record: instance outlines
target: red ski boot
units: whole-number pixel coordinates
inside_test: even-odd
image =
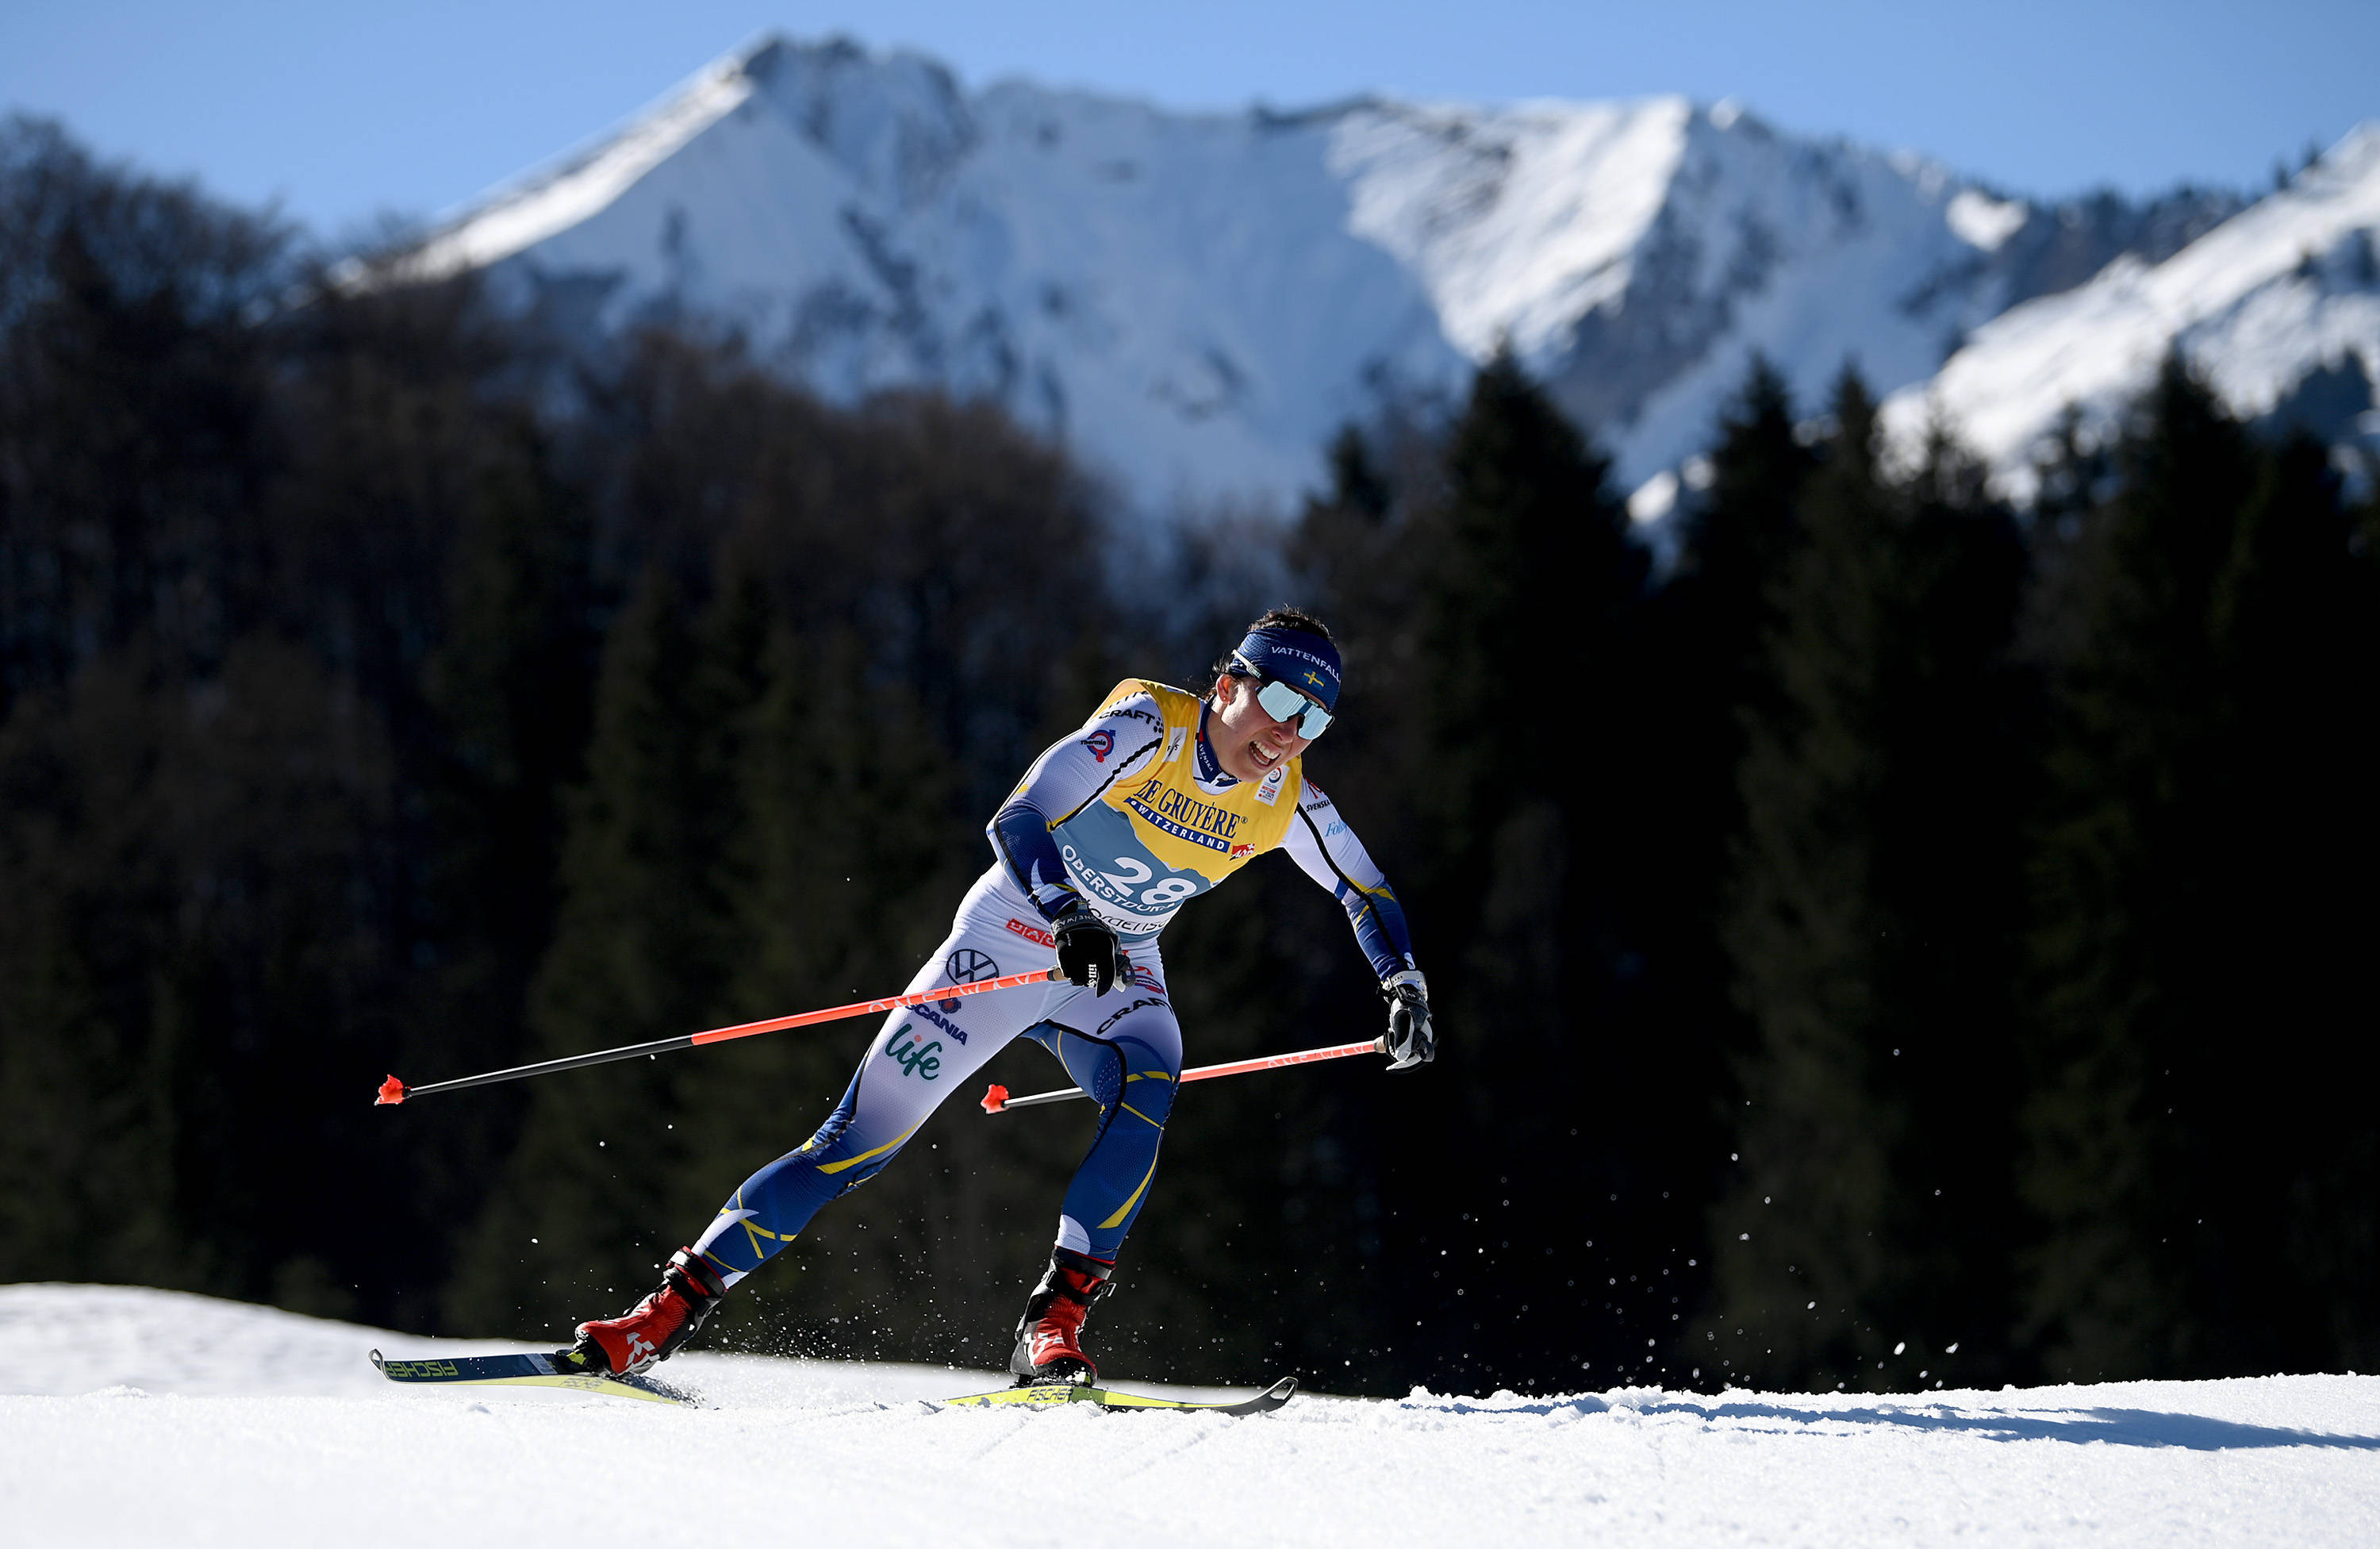
[[[689,1250],[680,1249],[665,1267],[663,1284],[620,1318],[582,1323],[576,1328],[577,1343],[558,1358],[560,1364],[620,1375],[637,1372],[674,1353],[713,1312],[725,1288],[721,1277]]]
[[[1080,1335],[1092,1302],[1112,1288],[1106,1283],[1113,1265],[1060,1247],[1053,1250],[1050,1264],[1030,1297],[1016,1331],[1017,1342],[1010,1365],[1020,1385],[1049,1383],[1091,1384],[1097,1381],[1096,1366],[1081,1348]]]

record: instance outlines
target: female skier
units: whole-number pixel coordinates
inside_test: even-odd
[[[710,1315],[726,1291],[791,1242],[820,1207],[886,1167],[937,1106],[1013,1038],[1028,1037],[1047,1047],[1101,1110],[1096,1137],[1064,1195],[1050,1260],[1018,1323],[1011,1368],[1021,1383],[1095,1381],[1096,1367],[1080,1344],[1087,1309],[1108,1285],[1127,1231],[1148,1198],[1184,1055],[1157,937],[1176,910],[1258,855],[1281,848],[1342,904],[1388,1003],[1390,1068],[1406,1069],[1434,1058],[1436,1034],[1398,900],[1328,797],[1302,774],[1301,754],[1330,724],[1342,680],[1341,657],[1326,628],[1303,611],[1273,609],[1218,665],[1206,697],[1139,678],[1120,683],[1081,729],[1038,757],[988,828],[998,859],[965,896],[949,936],[909,984],[912,992],[1000,976],[1002,963],[1052,950],[1065,980],[896,1011],[886,1018],[837,1106],[806,1144],[763,1167],[735,1190],[695,1245],[674,1254],[660,1287],[622,1317],[581,1323],[564,1363],[617,1373],[635,1372],[674,1353]]]

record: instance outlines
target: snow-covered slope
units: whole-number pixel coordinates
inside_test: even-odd
[[[714,1406],[695,1411],[546,1391],[398,1389],[370,1372],[363,1352],[477,1349],[169,1293],[110,1287],[0,1287],[0,1326],[11,1353],[0,1382],[0,1493],[12,1542],[85,1544],[236,1543],[639,1546],[673,1542],[1043,1544],[1081,1531],[1132,1546],[1276,1542],[1385,1545],[1476,1543],[1636,1544],[2369,1544],[2380,1517],[2380,1377],[2321,1376],[1895,1396],[1693,1394],[1640,1389],[1539,1397],[1427,1395],[1380,1403],[1303,1397],[1267,1418],[944,1409],[924,1400],[997,1383],[982,1372],[686,1355],[669,1369]]]
[[[2081,287],[2013,309],[1979,329],[1929,384],[1902,391],[1886,405],[1887,422],[1904,447],[1917,442],[1930,415],[1939,414],[1990,463],[2003,488],[2021,497],[2031,492],[2033,460],[2069,404],[2082,410],[2086,433],[2103,436],[2177,346],[2238,414],[2252,418],[2271,414],[2319,372],[2361,382],[2332,419],[2362,413],[2363,424],[2313,423],[2307,427],[2329,437],[2366,437],[2380,448],[2380,423],[2373,420],[2370,384],[2380,381],[2380,123],[2355,130],[2283,189],[2156,264],[2121,258]]]
[[[1784,136],[1730,104],[1534,103],[1501,108],[1364,100],[1299,114],[1181,115],[1126,101],[1009,81],[971,94],[929,58],[768,39],[716,63],[625,129],[494,194],[440,230],[406,262],[418,274],[479,268],[566,326],[604,332],[647,317],[704,318],[740,329],[761,355],[837,398],[911,384],[993,396],[1156,508],[1180,496],[1285,499],[1320,477],[1320,449],[1336,426],[1394,396],[1446,396],[1505,341],[1613,448],[1631,484],[1695,450],[1756,348],[1813,394],[1850,357],[1884,390],[1926,378],[1962,335],[2024,297],[2077,282],[2128,248],[2157,258],[2232,205],[2192,195],[2151,213],[2099,202],[2048,209],[2003,199],[1917,158]]]

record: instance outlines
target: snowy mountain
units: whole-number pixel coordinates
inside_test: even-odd
[[[2283,189],[2157,263],[2122,257],[2078,288],[2017,307],[1977,330],[1929,384],[1905,389],[1886,404],[1887,424],[1904,448],[1921,440],[1929,417],[1939,414],[1990,464],[2001,487],[2021,498],[2032,493],[2033,463],[2069,404],[2081,410],[2085,436],[2105,437],[2172,349],[2179,348],[2237,414],[2291,421],[2335,444],[2358,442],[2380,454],[2380,416],[2374,412],[2373,383],[2380,381],[2380,123],[2352,132]]]
[[[483,1349],[137,1287],[0,1286],[0,1327],[12,1355],[0,1374],[0,1497],[23,1543],[89,1546],[317,1542],[351,1545],[647,1545],[686,1538],[769,1544],[819,1537],[885,1544],[1045,1544],[1057,1517],[1095,1517],[1100,1540],[1153,1546],[1240,1543],[1404,1544],[2368,1544],[2380,1512],[2380,1377],[2348,1375],[1911,1394],[1702,1394],[1640,1388],[1516,1395],[1355,1400],[1303,1395],[1268,1417],[947,1409],[926,1400],[1000,1384],[990,1372],[686,1353],[667,1369],[709,1406],[683,1409],[552,1390],[397,1388],[371,1372],[366,1349],[419,1358]]]
[[[2082,283],[2122,252],[2156,264],[2237,208],[2226,196],[2188,193],[2143,208],[2107,197],[2046,207],[2008,198],[1917,157],[1784,135],[1734,106],[1674,99],[1486,107],[1362,100],[1295,114],[1184,115],[1119,99],[1009,81],[970,93],[929,58],[768,38],[713,65],[625,128],[491,196],[434,233],[403,265],[417,275],[486,269],[503,292],[572,328],[604,333],[646,318],[698,318],[739,329],[759,355],[838,399],[914,384],[993,396],[1156,509],[1183,499],[1284,502],[1320,478],[1320,449],[1337,426],[1394,399],[1445,398],[1506,341],[1612,449],[1631,487],[1696,451],[1755,349],[1767,354],[1813,400],[1848,358],[1882,391],[1925,381],[1966,336],[2014,304]]]

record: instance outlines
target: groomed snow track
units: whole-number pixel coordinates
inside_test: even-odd
[[[2380,1541],[2380,1378],[2349,1375],[1880,1396],[1614,1391],[1548,1397],[1413,1396],[1386,1403],[1305,1397],[1261,1419],[939,1409],[927,1400],[998,1384],[996,1376],[941,1369],[686,1355],[669,1369],[715,1407],[687,1410],[543,1391],[396,1389],[371,1371],[367,1349],[451,1353],[517,1347],[427,1340],[202,1298],[132,1287],[0,1286],[0,1515],[9,1542],[78,1545],[275,1543],[598,1546],[666,1543],[1042,1544],[1080,1536],[1108,1545],[1237,1543],[2021,1544],[2370,1543]]]

